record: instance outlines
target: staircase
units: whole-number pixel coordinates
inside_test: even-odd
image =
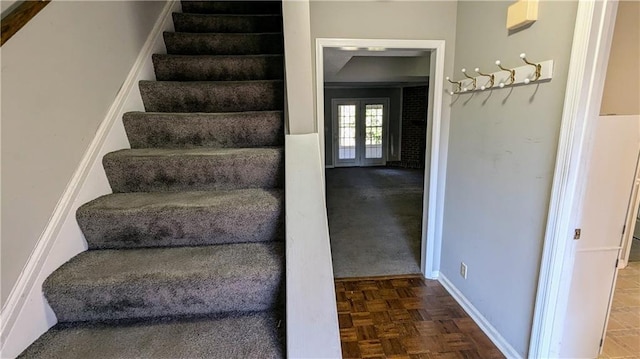
[[[25,358],[275,358],[284,357],[283,298],[284,287],[283,203],[283,49],[281,3],[269,1],[182,1],[183,12],[172,14],[176,31],[163,34],[168,54],[153,54],[156,81],[142,81],[139,85],[146,112],[125,113],[123,120],[131,148],[106,154],[102,162],[113,192],[79,207],[76,218],[90,249],[66,262],[45,281],[42,289],[59,322],[20,355]]]

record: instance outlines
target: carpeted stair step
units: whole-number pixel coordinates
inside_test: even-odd
[[[80,207],[75,215],[88,243],[89,249],[108,249],[171,246],[194,246],[233,243],[274,241],[282,239],[283,227],[283,192],[279,190],[246,189],[230,191],[128,193],[119,193],[107,195],[94,200]]]
[[[64,264],[45,280],[43,287],[45,295],[59,322],[98,321],[204,315],[217,313],[243,311],[262,311],[274,308],[278,303],[282,287],[283,263],[283,247],[281,242],[234,244],[197,247],[153,248],[118,250],[98,250],[83,252]]]
[[[283,79],[284,75],[283,55],[239,55],[235,56],[191,55],[177,55],[153,54],[153,62],[157,81],[230,81]]]
[[[284,357],[283,349],[282,330],[278,328],[281,318],[276,312],[262,312],[240,313],[216,317],[176,320],[157,320],[117,325],[101,324],[68,325],[60,324],[51,329],[26,350],[19,358],[42,359],[94,358],[111,359],[136,358],[170,359],[221,358],[263,358],[267,359]]]
[[[281,1],[181,1],[183,13],[198,13],[221,14],[280,14],[282,10],[281,5]]]
[[[256,148],[222,149],[201,148],[189,149],[153,149],[127,149],[109,153],[103,157],[103,165],[113,192],[199,191],[250,188],[281,188],[283,183],[284,152],[282,148]]]
[[[219,113],[166,113],[134,112],[125,113],[123,119],[128,138],[132,148],[178,148],[201,147],[217,148],[282,146],[284,142],[284,124],[282,111],[259,111],[253,112]]]
[[[283,54],[283,38],[282,33],[249,33],[245,34],[225,33],[198,33],[164,32],[164,40],[168,54],[197,55],[241,55],[264,54]]]
[[[278,14],[247,15],[227,14],[223,15],[209,14],[177,13],[173,13],[173,17],[174,27],[176,32],[204,33],[250,33],[273,32],[282,32],[282,16]]]
[[[148,81],[140,81],[139,85],[146,112],[233,112],[279,110],[283,110],[283,82],[279,80],[265,80],[263,81],[217,82],[202,81],[198,82]]]

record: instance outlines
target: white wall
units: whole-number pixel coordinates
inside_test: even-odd
[[[332,48],[324,51],[325,64],[324,71],[324,79],[325,83],[339,83],[343,82],[352,83],[368,83],[385,82],[390,83],[397,82],[427,82],[430,68],[430,55],[412,57],[376,56],[369,54],[366,56],[353,56],[342,66],[335,68],[335,72],[331,71],[327,68],[328,53],[332,50],[336,52],[341,50],[335,50]],[[348,56],[350,51],[343,51],[344,57]]]
[[[313,45],[310,35],[310,7],[309,0],[297,0],[295,1],[283,1],[282,9],[285,50],[286,103],[285,117],[287,133],[296,134],[306,134],[314,132],[314,112],[313,83],[312,76],[313,70],[311,54]]]
[[[494,62],[499,59],[507,68],[523,65],[518,55],[524,51],[532,61],[555,60],[555,67],[552,82],[464,95],[452,100],[444,216],[441,272],[520,355],[526,356],[532,322],[539,268],[552,182],[577,6],[577,2],[539,1],[539,20],[527,29],[511,34],[505,29],[507,8],[512,2],[459,1],[458,5],[456,39],[455,72],[446,74],[456,79],[461,78],[460,68],[479,68],[487,71],[496,69]],[[468,279],[464,279],[458,274],[461,262],[468,264]]]
[[[165,3],[161,1],[137,1],[117,2],[105,1],[75,2],[53,1],[2,47],[2,123],[2,202],[1,273],[2,307],[49,219],[66,186],[133,64],[141,48]]]
[[[604,115],[616,114],[623,115],[640,114],[640,1],[620,1],[618,5],[615,27],[606,77],[601,109],[600,113]]]
[[[445,61],[445,72],[451,72],[453,62],[457,1],[386,1],[382,2],[374,1],[311,1],[311,38],[314,43],[316,38],[342,38],[440,40],[446,40]],[[446,138],[449,114],[449,107],[443,107],[443,133]],[[314,123],[304,125],[308,128],[314,129]],[[325,127],[325,133],[330,130]]]

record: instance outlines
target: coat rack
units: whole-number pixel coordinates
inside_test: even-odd
[[[449,76],[445,79],[452,84],[453,88],[450,95],[467,93],[477,91],[481,91],[499,88],[511,87],[521,85],[527,85],[542,82],[546,82],[552,80],[553,68],[553,60],[549,60],[538,63],[531,62],[526,58],[526,54],[522,53],[519,58],[526,64],[521,66],[513,68],[508,68],[503,66],[500,60],[496,61],[495,65],[500,69],[496,72],[486,73],[479,68],[475,68],[474,72],[478,75],[470,76],[465,68],[461,70],[465,78],[458,81],[453,81]]]

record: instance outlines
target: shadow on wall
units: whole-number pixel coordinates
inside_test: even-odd
[[[402,101],[402,120],[401,143],[401,161],[386,162],[388,167],[397,167],[423,169],[425,164],[426,144],[427,114],[428,86],[418,86],[414,87],[404,87]]]

